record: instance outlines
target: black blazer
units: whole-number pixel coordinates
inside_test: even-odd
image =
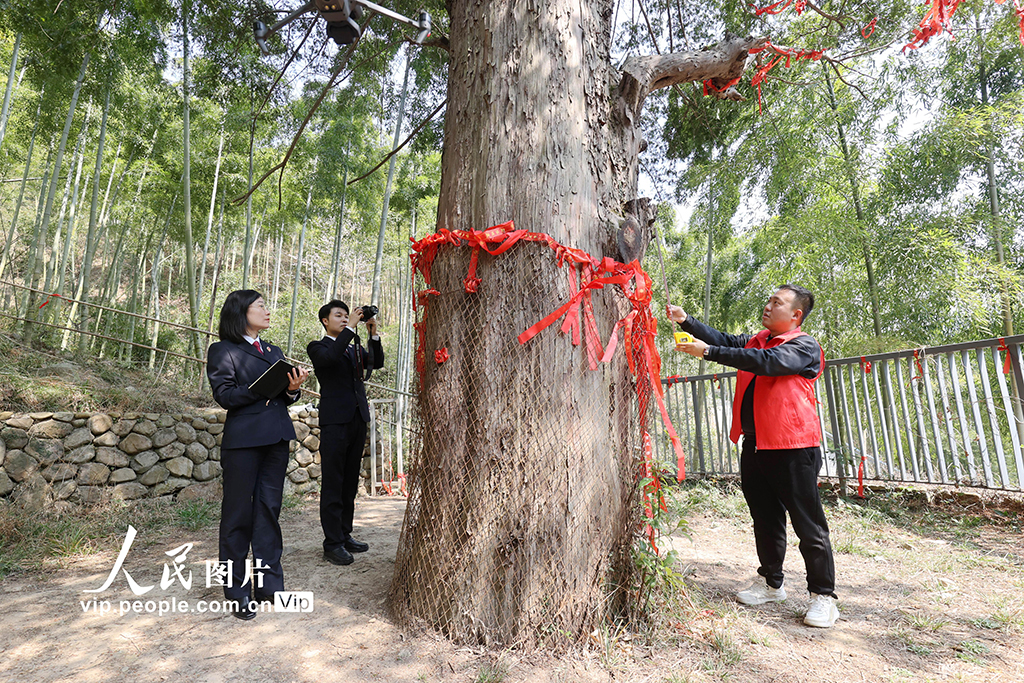
[[[359,415],[364,422],[369,422],[369,411],[363,378],[357,366],[354,349],[358,348],[361,353],[359,365],[365,370],[372,363],[373,370],[384,367],[384,353],[380,340],[369,340],[373,360],[367,350],[352,344],[356,335],[346,327],[334,341],[329,336],[312,342],[307,347],[307,353],[313,364],[315,373],[320,384],[319,424],[347,424]]]
[[[214,398],[218,404],[228,410],[221,447],[228,449],[247,448],[274,444],[282,440],[296,439],[296,435],[287,407],[296,400],[288,397],[287,388],[276,397],[270,400],[249,390],[248,386],[261,376],[275,361],[285,359],[282,350],[261,339],[263,355],[247,342],[219,341],[209,346],[207,372]]]

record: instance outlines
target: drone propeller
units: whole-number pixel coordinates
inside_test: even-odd
[[[363,15],[364,9],[387,17],[393,20],[420,29],[414,41],[420,45],[431,34],[431,18],[428,12],[421,11],[416,21],[366,0],[310,0],[269,28],[264,22],[258,20],[253,22],[254,37],[263,55],[269,55],[268,39],[297,18],[310,11],[315,11],[327,21],[327,35],[339,45],[355,43],[361,36],[362,28],[357,22]]]

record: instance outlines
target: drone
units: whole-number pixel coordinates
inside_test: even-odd
[[[431,19],[429,13],[421,11],[417,21],[387,9],[367,0],[310,0],[270,27],[258,20],[253,23],[255,40],[264,55],[269,55],[267,39],[298,18],[308,12],[315,11],[327,21],[327,34],[337,45],[346,45],[354,43],[361,37],[362,29],[358,22],[364,16],[364,12],[380,14],[395,21],[409,25],[419,30],[414,42],[420,45],[429,36],[431,29]]]

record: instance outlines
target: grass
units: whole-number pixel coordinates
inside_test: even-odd
[[[483,665],[476,679],[476,683],[502,683],[508,675],[509,671],[509,666],[504,660],[499,658],[496,662],[490,662]]]
[[[167,504],[154,501],[114,501],[106,505],[88,508],[74,508],[66,512],[26,515],[23,510],[6,501],[0,501],[0,579],[12,574],[43,569],[70,557],[98,552],[100,548],[117,547],[123,539],[128,526],[132,525],[144,536],[144,532],[175,528],[195,531],[215,525],[219,518],[219,506],[213,503],[197,502]]]

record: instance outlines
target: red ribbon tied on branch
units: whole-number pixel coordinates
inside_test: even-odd
[[[915,349],[913,353],[913,357],[916,368],[916,372],[917,374],[911,377],[911,380],[915,380],[923,378],[924,373],[923,368],[919,356],[919,350]]]
[[[876,16],[861,30],[862,36],[866,39],[870,37],[875,31],[878,17]]]
[[[918,29],[914,29],[914,38],[902,48],[904,53],[908,49],[917,49],[925,44],[933,37],[947,31],[952,35],[951,27],[951,20],[959,5],[962,0],[929,0],[930,9],[921,21]]]
[[[435,360],[438,365],[442,364],[448,360],[450,356],[448,351],[446,347],[434,351]]]
[[[867,360],[865,356],[860,356],[860,365],[862,369],[865,374],[871,374],[872,363]]]
[[[56,297],[57,298],[62,298],[60,294],[55,293],[51,293],[43,303],[38,306],[38,309],[40,309],[48,304],[52,298]]]

